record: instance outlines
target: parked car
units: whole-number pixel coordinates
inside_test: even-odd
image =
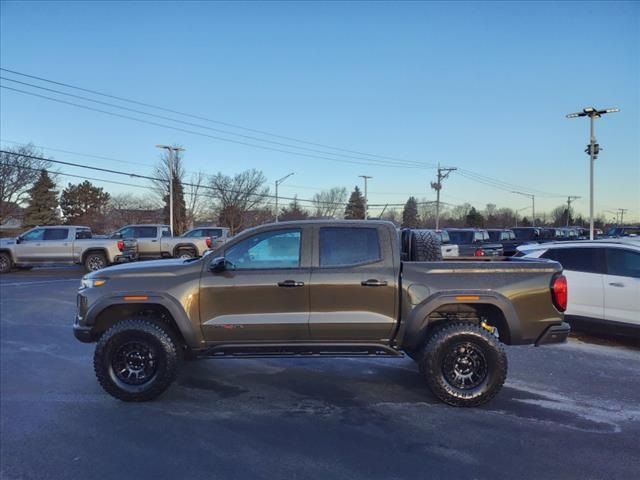
[[[187,238],[211,238],[213,242],[211,248],[216,248],[226,242],[231,238],[230,229],[225,227],[196,227],[186,232],[180,236]]]
[[[459,256],[459,247],[451,242],[448,232],[443,230],[421,229],[403,229],[401,232],[401,246],[404,258],[415,258],[417,251],[416,242],[421,242],[423,248],[428,247],[430,242],[436,242],[440,245],[441,254],[441,258],[420,258],[419,261],[428,261],[439,260],[444,257],[449,258]]]
[[[137,242],[132,239],[107,239],[93,238],[90,228],[82,226],[64,226],[53,226],[35,227],[14,238],[6,238],[0,239],[0,273],[8,273],[13,267],[26,269],[34,266],[55,265],[82,264],[87,271],[94,271],[119,262],[135,260],[137,256]]]
[[[542,234],[542,229],[538,227],[515,227],[511,229],[515,235],[517,240],[523,243],[540,242],[544,240]]]
[[[112,234],[112,238],[133,239],[137,239],[138,259],[181,258],[189,258],[202,256],[206,251],[212,247],[213,243],[210,237],[172,237],[169,225],[153,224],[143,224],[139,225],[128,225],[118,230]]]
[[[607,236],[612,238],[627,237],[631,237],[640,236],[640,226],[618,226],[620,227],[615,227],[611,229],[607,232]]]
[[[559,264],[526,259],[486,262],[402,262],[398,231],[392,223],[379,221],[300,221],[269,224],[246,230],[202,259],[139,263],[119,266],[85,276],[78,294],[74,335],[83,342],[97,342],[93,363],[97,379],[108,394],[125,401],[145,401],[158,397],[175,379],[181,358],[324,357],[402,357],[404,352],[418,362],[423,377],[435,396],[450,405],[471,407],[483,404],[495,396],[505,381],[508,363],[502,343],[513,345],[563,343],[570,331],[561,314],[567,294],[566,283]],[[434,255],[441,255],[438,245],[431,243]]]
[[[571,290],[565,317],[572,325],[612,334],[628,334],[640,335],[640,241],[622,240],[604,240],[552,243],[537,245],[525,245],[518,247],[519,255],[531,258],[547,258],[561,263]]]
[[[513,256],[516,252],[516,247],[522,243],[521,241],[517,240],[515,234],[512,230],[508,229],[487,229],[487,232],[491,241],[502,244],[503,250],[503,255],[508,256]]]
[[[448,234],[452,243],[458,245],[459,252],[459,256],[464,257],[502,256],[504,251],[502,245],[491,240],[486,230],[469,228],[470,229],[462,229],[452,228],[445,230]]]

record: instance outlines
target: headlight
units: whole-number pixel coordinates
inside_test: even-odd
[[[81,285],[80,287],[81,289],[97,287],[102,286],[106,283],[106,279],[99,279],[83,278],[81,281]]]

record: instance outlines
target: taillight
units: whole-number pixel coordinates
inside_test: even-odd
[[[485,256],[486,254],[483,248],[477,248],[475,251],[474,256],[478,257],[481,256]]]
[[[123,251],[125,246],[124,240],[118,240],[117,245],[117,249],[118,247],[119,251]]]
[[[566,277],[563,275],[558,275],[553,279],[551,287],[552,296],[553,302],[555,306],[560,312],[564,312],[567,308],[568,296],[568,286]]]
[[[207,246],[207,248],[211,248],[212,244],[212,240],[211,237],[207,237],[205,241]]]

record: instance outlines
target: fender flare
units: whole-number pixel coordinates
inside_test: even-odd
[[[79,263],[84,265],[87,255],[94,253],[100,253],[104,254],[106,260],[108,265],[111,264],[113,259],[110,259],[108,249],[104,247],[90,247],[81,252]]]
[[[521,336],[521,322],[511,301],[500,293],[483,290],[450,290],[452,291],[438,292],[433,294],[414,307],[409,316],[402,340],[403,348],[410,350],[414,350],[420,347],[426,336],[429,325],[429,314],[444,305],[492,305],[498,308],[503,314],[508,325],[511,344],[515,344]],[[459,300],[455,297],[467,297],[463,300]],[[477,297],[472,299],[468,297]]]
[[[199,250],[195,244],[191,243],[179,243],[173,247],[172,256],[172,257],[176,257],[178,250],[183,248],[185,249],[189,249],[194,251],[196,256],[200,256]]]
[[[200,348],[204,342],[201,330],[195,327],[180,303],[173,297],[169,295],[153,292],[127,292],[112,295],[100,300],[90,307],[85,316],[85,322],[87,326],[93,327],[98,316],[108,308],[118,305],[127,306],[129,307],[136,304],[145,305],[158,305],[164,307],[171,315],[186,344],[191,348]],[[147,297],[144,299],[129,301],[124,300],[124,296],[131,297]]]

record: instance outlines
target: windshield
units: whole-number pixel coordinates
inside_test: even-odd
[[[468,231],[457,231],[450,230],[448,233],[452,244],[468,244],[473,242],[474,232]]]

